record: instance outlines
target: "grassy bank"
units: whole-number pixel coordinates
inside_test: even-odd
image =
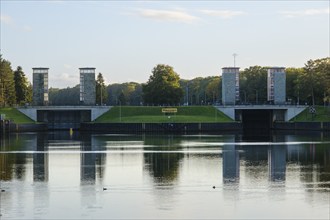
[[[5,119],[7,119],[13,121],[13,122],[18,124],[31,123],[35,123],[34,121],[22,113],[17,110],[18,109],[12,108],[0,108],[0,114],[5,114]]]
[[[177,113],[173,113],[167,114],[162,113],[162,107],[147,107],[125,106],[121,107],[117,106],[112,108],[107,112],[95,120],[95,122],[100,123],[120,123],[118,122],[127,123],[169,123],[167,122],[176,123],[192,123],[205,122],[209,123],[214,122],[232,122],[233,120],[228,117],[218,110],[211,106],[176,107],[177,109]]]
[[[314,114],[314,116],[310,113],[309,112],[309,108],[306,109],[294,118],[290,120],[296,122],[330,122],[330,107],[318,106],[316,106],[316,114]]]

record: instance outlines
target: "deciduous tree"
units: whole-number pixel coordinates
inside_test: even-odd
[[[147,83],[143,85],[143,99],[146,104],[157,105],[175,105],[179,104],[181,99],[183,96],[183,90],[180,86],[179,81],[179,76],[170,65],[159,64],[152,70],[152,74],[149,79]]]
[[[12,70],[10,62],[2,58],[2,55],[0,55],[0,105],[3,106],[11,105],[16,104],[16,97],[15,86],[13,70]]]

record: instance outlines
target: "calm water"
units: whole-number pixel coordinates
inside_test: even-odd
[[[197,219],[222,218],[231,219],[235,218],[246,219],[281,219],[330,219],[330,135],[322,133],[294,135],[276,135],[257,137],[246,137],[239,135],[138,135],[80,134],[76,132],[71,135],[67,131],[54,133],[34,133],[16,134],[1,138],[0,165],[1,189],[0,207],[1,219],[71,219],[120,219],[154,218]]]

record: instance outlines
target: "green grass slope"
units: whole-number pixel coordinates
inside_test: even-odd
[[[31,123],[35,123],[34,121],[22,113],[17,110],[18,109],[12,108],[0,108],[0,114],[5,114],[5,119],[7,119],[13,121],[13,122],[18,124]]]
[[[151,107],[129,106],[123,106],[121,107],[117,106],[112,108],[107,112],[95,120],[96,123],[156,123],[192,123],[205,122],[209,123],[216,122],[230,122],[234,121],[215,108],[211,106],[197,106],[175,107],[178,111],[175,113],[166,114],[162,113],[162,107]]]
[[[310,113],[309,112],[309,108],[306,109],[295,117],[296,118],[291,119],[291,121],[296,122],[330,122],[330,107],[318,106],[316,106],[316,113],[314,116]]]

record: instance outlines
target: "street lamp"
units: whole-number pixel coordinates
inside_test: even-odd
[[[256,104],[258,104],[258,90],[257,89],[253,89],[256,91]]]
[[[244,90],[241,91],[244,93],[244,104],[246,104],[246,91]]]

